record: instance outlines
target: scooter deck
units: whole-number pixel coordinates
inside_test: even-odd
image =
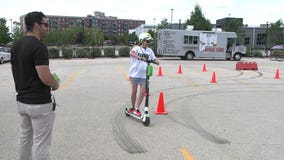
[[[125,109],[125,114],[128,116],[130,116],[140,120],[142,120],[142,119],[143,115],[142,117],[143,113],[141,116],[137,116],[136,114],[129,112],[128,113],[128,108]]]

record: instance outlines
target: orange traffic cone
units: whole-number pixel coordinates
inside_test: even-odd
[[[162,76],[162,69],[163,68],[159,67],[157,76]]]
[[[280,79],[280,76],[279,69],[277,69],[275,75],[274,79]]]
[[[206,66],[206,64],[203,64],[203,67],[202,72],[206,72],[207,71]]]
[[[214,71],[212,75],[211,83],[217,83],[216,80],[216,76]]]
[[[182,70],[181,65],[179,65],[178,70],[177,74],[178,72],[178,74],[182,74]]]
[[[155,113],[156,114],[167,114],[169,113],[165,111],[164,102],[163,92],[160,92],[158,103]]]

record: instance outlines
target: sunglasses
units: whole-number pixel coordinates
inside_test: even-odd
[[[44,25],[45,27],[49,27],[49,24],[47,23],[38,23]]]
[[[151,43],[151,41],[150,40],[146,40],[146,43]]]

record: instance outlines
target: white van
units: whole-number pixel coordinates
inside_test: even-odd
[[[0,64],[2,64],[7,61],[11,61],[10,60],[11,56],[10,58],[10,53],[8,49],[4,47],[0,47]]]
[[[225,32],[217,30],[212,31],[190,30],[178,30],[166,29],[162,29],[158,31],[157,48],[157,53],[164,56],[169,56],[180,57],[183,59],[187,59],[192,60],[194,57],[199,58],[223,58],[229,60],[234,60],[239,61],[246,53],[246,47],[242,46],[238,46],[236,42],[237,38],[237,34],[234,32]]]

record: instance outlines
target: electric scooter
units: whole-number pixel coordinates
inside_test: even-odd
[[[129,108],[125,108],[125,112],[126,116],[130,116],[142,121],[142,124],[143,122],[144,126],[148,126],[150,123],[150,117],[148,109],[149,105],[149,80],[152,75],[153,71],[153,65],[152,67],[150,63],[152,63],[157,64],[152,60],[148,60],[148,57],[146,57],[147,59],[147,61],[144,61],[147,63],[146,74],[146,96],[144,110],[141,116],[137,116],[137,115],[131,112],[128,112]]]

